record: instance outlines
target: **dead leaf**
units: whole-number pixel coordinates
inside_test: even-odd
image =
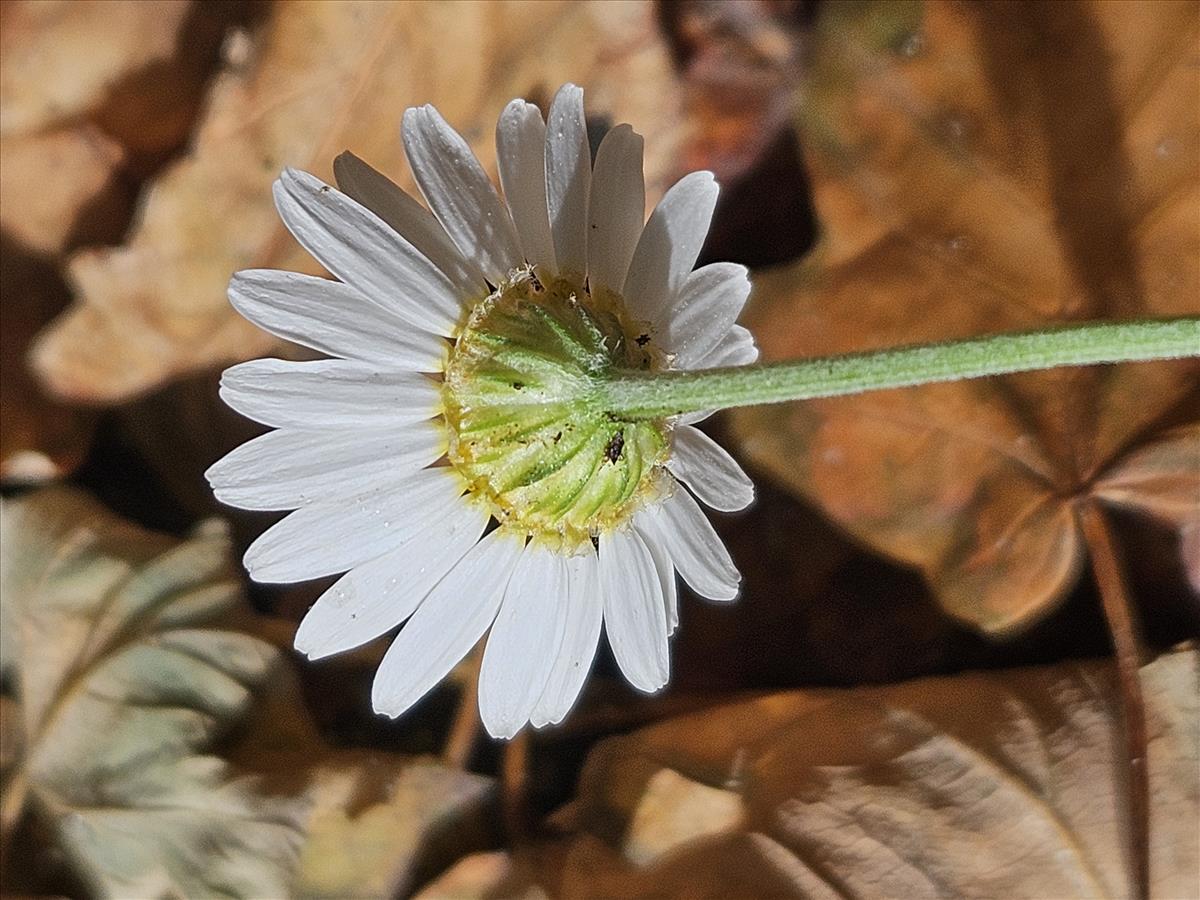
[[[1115,466],[1101,478],[1095,490],[1097,496],[1114,505],[1124,506],[1151,514],[1166,522],[1180,527],[1200,517],[1200,440],[1200,423],[1181,427],[1163,435],[1153,444],[1130,453],[1119,465]]]
[[[178,148],[190,128],[226,24],[243,8],[237,4],[196,4],[185,2],[107,4],[10,0],[0,5],[0,222],[3,232],[3,275],[4,317],[1,477],[5,483],[46,481],[69,473],[82,459],[91,431],[90,415],[68,411],[53,402],[30,374],[25,354],[33,337],[70,299],[58,268],[63,254],[87,244],[118,242],[132,218],[138,179]]]
[[[0,135],[40,132],[53,123],[79,118],[103,106],[133,73],[166,63],[176,52],[178,37],[192,6],[187,0],[169,0],[153,4],[81,4],[65,0],[33,2],[4,2],[0,35]]]
[[[145,531],[112,516],[80,492],[50,488],[4,504],[0,580],[5,682],[15,688],[24,738],[22,758],[9,769],[3,803],[6,832],[27,806],[49,830],[90,892],[98,896],[283,895],[298,841],[299,806],[263,797],[209,752],[213,742],[248,712],[255,690],[279,663],[275,648],[247,634],[210,627],[212,621],[240,603],[240,588],[231,571],[227,530],[214,520],[203,524],[183,543]]]
[[[776,694],[670,720],[625,737],[609,739],[592,752],[568,816],[573,832],[562,842],[561,870],[543,867],[541,880],[554,894],[576,897],[718,896],[723,897],[1130,897],[1132,878],[1123,826],[1124,764],[1120,756],[1121,713],[1111,664],[1088,663],[923,680],[882,688]],[[1152,895],[1181,898],[1193,894],[1200,858],[1200,709],[1197,704],[1198,653],[1188,650],[1170,653],[1143,669],[1151,731],[1148,763],[1152,786]]]
[[[331,746],[317,731],[298,678],[286,667],[262,692],[252,726],[230,751],[229,760],[238,771],[252,774],[263,792],[287,799],[305,812],[299,824],[302,838],[299,856],[291,875],[289,896],[323,898],[408,896],[413,888],[463,855],[498,841],[495,780],[451,767],[432,757]],[[254,633],[287,645],[295,628],[289,622],[261,617],[255,620]],[[369,693],[369,680],[362,680],[362,703]],[[327,684],[336,678],[327,672],[318,677]],[[342,703],[358,706],[358,702],[341,695]],[[374,671],[374,660],[359,664]]]
[[[512,0],[502,3],[410,4],[278,4],[250,46],[243,45],[213,86],[192,153],[164,174],[148,194],[140,225],[123,248],[85,251],[73,259],[69,271],[77,292],[77,306],[43,335],[35,352],[36,368],[53,393],[79,400],[111,403],[151,389],[179,373],[263,354],[275,341],[238,317],[225,301],[226,282],[235,270],[260,266],[314,271],[314,264],[282,229],[271,203],[270,184],[284,166],[297,166],[330,180],[333,157],[348,148],[408,186],[412,183],[403,164],[398,124],[404,107],[431,101],[467,137],[487,167],[494,163],[494,123],[504,104],[515,95],[546,101],[561,82],[572,79],[587,86],[590,113],[630,123],[647,135],[648,199],[655,199],[675,174],[682,117],[667,55],[656,33],[652,7],[641,3],[584,4]]]
[[[814,356],[1039,327],[1073,320],[1175,315],[1200,312],[1200,71],[1196,55],[1200,10],[1193,4],[1058,3],[1030,7],[932,2],[922,6],[884,3],[824,5],[797,108],[823,238],[803,262],[759,277],[747,320],[768,359]],[[1178,448],[1172,426],[1195,418],[1198,368],[1191,361],[1072,369],[740,411],[735,421],[745,455],[869,544],[924,571],[948,612],[989,633],[1013,632],[1040,618],[1062,598],[1081,570],[1084,549],[1075,509],[1090,496],[1141,508],[1156,507],[1164,483],[1178,499],[1196,482],[1195,457]]]
[[[1200,594],[1200,557],[1190,544],[1200,533],[1200,423],[1177,428],[1145,446],[1134,450],[1121,459],[1097,481],[1093,493],[1104,502],[1150,515],[1178,529],[1185,568],[1196,591]]]
[[[496,840],[495,825],[488,815],[494,804],[495,788],[491,779],[448,768],[433,759],[408,759],[391,753],[357,753],[330,754],[310,769],[310,785],[306,793],[313,807],[306,823],[306,839],[295,878],[295,896],[327,898],[408,896],[415,885],[465,852]]]
[[[532,882],[516,864],[509,853],[498,851],[489,853],[479,853],[466,856],[446,872],[414,895],[414,900],[488,900],[493,897],[508,900],[549,900],[550,896],[538,885]]]
[[[89,228],[81,219],[94,214],[98,204],[109,207],[100,215],[107,220],[127,219],[128,209],[120,192],[113,190],[113,182],[126,156],[118,143],[94,126],[83,124],[20,137],[0,139],[0,188],[4,201],[0,208],[0,224],[6,232],[31,250],[47,255],[58,254],[74,241],[80,227]]]
[[[716,0],[689,0],[662,5],[660,16],[683,75],[688,114],[694,125],[685,164],[689,170],[710,169],[724,186],[738,181],[761,157],[780,132],[789,127],[792,77],[800,47],[799,18],[794,9],[782,4],[720,2]]]
[[[712,170],[722,188],[720,201],[699,261],[733,260],[754,268],[791,261],[811,245],[814,235],[813,215],[796,136],[791,125],[792,96],[798,71],[803,62],[814,3],[797,0],[778,2],[710,0],[678,0],[658,4],[659,20],[679,70],[688,122],[688,139],[681,154],[685,170]]]
[[[23,734],[19,708],[16,702],[5,696],[0,695],[0,784],[5,784],[11,769],[15,766],[23,754]]]
[[[166,0],[156,3],[94,4],[55,0],[8,0],[2,7],[3,34],[0,38],[0,137],[41,134],[59,127],[93,123],[138,158],[153,161],[176,148],[189,132],[227,25],[247,16],[247,5],[235,3],[194,3],[187,0]]]
[[[69,408],[48,398],[27,368],[25,353],[32,336],[66,305],[69,293],[50,262],[35,256],[0,233],[0,292],[4,297],[3,340],[0,344],[0,482],[6,485],[42,483],[70,473],[82,461],[90,441],[93,415],[87,412]]]

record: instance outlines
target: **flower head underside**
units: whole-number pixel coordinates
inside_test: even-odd
[[[340,191],[307,174],[287,169],[275,187],[283,223],[337,280],[264,270],[237,273],[229,298],[245,316],[272,333],[330,356],[316,361],[255,360],[226,371],[221,395],[237,410],[276,429],[238,448],[208,471],[217,498],[244,508],[294,510],[251,545],[244,562],[259,581],[288,582],[344,573],[312,606],[297,632],[296,647],[314,659],[355,647],[403,625],[380,665],[371,696],[378,712],[399,716],[445,675],[487,631],[478,699],[484,724],[497,737],[560,721],[578,697],[603,630],[625,677],[642,692],[660,689],[669,675],[668,638],[678,622],[677,572],[700,596],[724,602],[737,596],[741,576],[696,501],[724,511],[744,507],[754,496],[750,482],[730,456],[694,426],[704,413],[639,420],[612,413],[604,387],[619,375],[739,365],[758,355],[749,334],[733,323],[750,289],[744,267],[719,262],[693,270],[716,200],[716,184],[707,172],[680,179],[646,220],[641,137],[626,125],[609,130],[591,158],[580,90],[569,85],[558,92],[545,120],[536,107],[517,99],[508,105],[496,129],[502,199],[461,137],[430,106],[407,110],[402,131],[407,156],[428,208],[356,157],[344,153],[334,165]]]

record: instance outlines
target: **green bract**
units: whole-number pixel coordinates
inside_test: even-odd
[[[660,369],[648,328],[628,320],[621,298],[605,290],[592,294],[586,285],[564,277],[543,282],[528,269],[518,271],[473,310],[458,338],[445,372],[444,393],[445,418],[450,427],[449,459],[475,493],[489,504],[498,522],[531,535],[575,545],[623,522],[659,489],[654,471],[666,461],[668,447],[666,420],[635,420],[616,415],[607,408],[603,386],[620,374]]]

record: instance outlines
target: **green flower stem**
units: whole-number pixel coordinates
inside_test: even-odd
[[[603,386],[600,401],[611,415],[633,421],[689,412],[854,394],[867,391],[1060,367],[1200,356],[1200,316],[1172,319],[1096,324],[1047,330],[763,365],[692,371],[622,372]]]

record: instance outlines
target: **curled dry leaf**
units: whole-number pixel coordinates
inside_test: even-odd
[[[0,75],[0,135],[29,134],[44,130],[51,124],[85,117],[103,107],[137,73],[157,66],[160,80],[164,77],[166,63],[176,54],[178,37],[193,6],[186,0],[168,0],[153,4],[97,4],[55,0],[40,2],[5,2],[0,13]]]
[[[94,204],[106,204],[113,213],[106,218],[124,218],[125,205],[112,189],[113,181],[126,156],[122,147],[97,127],[85,124],[68,126],[26,136],[0,139],[0,194],[5,198],[0,210],[0,225],[6,233],[26,247],[41,254],[54,255],[62,251],[80,228],[86,230],[90,224],[82,220]]]
[[[330,180],[333,157],[347,148],[409,187],[397,130],[404,107],[432,101],[467,137],[487,167],[494,162],[492,123],[507,100],[521,95],[544,103],[563,80],[587,84],[591,110],[647,133],[648,199],[655,200],[673,172],[681,119],[668,56],[657,35],[651,6],[640,3],[585,4],[513,0],[504,3],[388,4],[365,2],[278,4],[255,37],[232,41],[229,63],[214,85],[190,155],[166,172],[147,196],[141,222],[123,248],[82,252],[71,261],[70,274],[78,293],[76,306],[44,334],[35,352],[35,366],[53,393],[80,400],[114,402],[152,388],[180,373],[262,354],[274,341],[235,315],[224,293],[231,272],[253,266],[313,271],[314,264],[284,232],[272,207],[270,184],[284,166],[300,167]]]
[[[0,605],[4,683],[16,691],[3,710],[6,733],[16,711],[24,741],[20,758],[6,764],[3,806],[6,833],[27,813],[52,833],[78,875],[96,896],[283,896],[299,840],[300,805],[265,798],[208,752],[214,741],[247,713],[255,691],[279,661],[276,649],[254,637],[211,626],[240,602],[240,590],[229,563],[229,538],[219,522],[204,523],[182,544],[122,522],[76,491],[52,489],[4,503],[0,547]]]
[[[448,768],[433,759],[408,759],[394,754],[346,753],[326,753],[316,766],[306,761],[309,783],[306,793],[312,810],[306,822],[306,839],[293,883],[296,895],[308,897],[386,897],[410,895],[415,886],[463,853],[496,841],[493,822],[495,789],[491,779]]]
[[[1146,513],[1178,530],[1185,569],[1195,590],[1200,594],[1200,424],[1190,424],[1166,432],[1151,442],[1128,453],[1099,478],[1093,491],[1104,502]]]
[[[465,857],[414,896],[414,900],[486,900],[490,898],[505,898],[509,900],[550,900],[550,895],[517,866],[509,853],[500,851],[486,853],[477,853]]]
[[[759,276],[747,321],[768,359],[812,356],[1042,327],[1061,321],[1195,314],[1200,307],[1200,70],[1195,64],[1200,12],[1195,4],[1064,3],[1023,6],[928,3],[824,5],[797,106],[823,237],[802,263]],[[989,633],[1013,632],[1043,616],[1076,580],[1084,551],[1075,511],[1090,496],[1163,515],[1196,503],[1196,457],[1172,427],[1195,418],[1200,388],[1195,363],[1188,361],[1061,370],[742,411],[735,418],[744,454],[874,547],[922,569],[949,612]]]
[[[5,235],[0,234],[0,295],[4,296],[3,338],[0,342],[0,484],[39,484],[72,471],[82,459],[89,443],[92,417],[88,412],[72,409],[47,397],[28,369],[24,353],[33,335],[64,307],[68,299],[67,290],[50,262],[33,256]]]
[[[36,252],[52,255],[89,241],[110,242],[119,238],[129,220],[128,190],[118,176],[128,166],[155,160],[178,146],[189,130],[218,41],[235,6],[170,0],[158,3],[84,3],[11,1],[0,8],[0,185],[4,189],[0,220],[8,234]]]
[[[538,879],[554,895],[578,897],[716,896],[732,898],[1057,897],[1132,896],[1132,877],[1124,827],[1124,766],[1120,756],[1121,713],[1112,666],[1102,663],[1070,663],[1052,667],[930,679],[883,688],[777,694],[675,719],[599,745],[589,759],[568,818],[573,832],[547,860]],[[1200,861],[1200,710],[1197,700],[1198,654],[1188,649],[1168,654],[1142,670],[1150,722],[1149,765],[1152,788],[1152,896],[1191,897]]]
[[[85,244],[117,242],[129,224],[136,177],[178,146],[189,130],[220,35],[236,4],[195,4],[179,0],[157,3],[77,3],[54,0],[11,0],[0,5],[0,227],[4,233],[0,290],[4,298],[3,372],[0,477],[5,483],[46,481],[70,471],[82,459],[90,431],[90,417],[55,405],[33,381],[25,354],[33,337],[70,299],[58,268],[62,254]]]
[[[800,48],[800,18],[794,6],[753,3],[729,3],[718,0],[687,0],[660,5],[660,18],[682,72],[688,115],[694,122],[685,165],[688,170],[711,169],[723,185],[738,181],[761,157],[790,121],[791,82]]]

